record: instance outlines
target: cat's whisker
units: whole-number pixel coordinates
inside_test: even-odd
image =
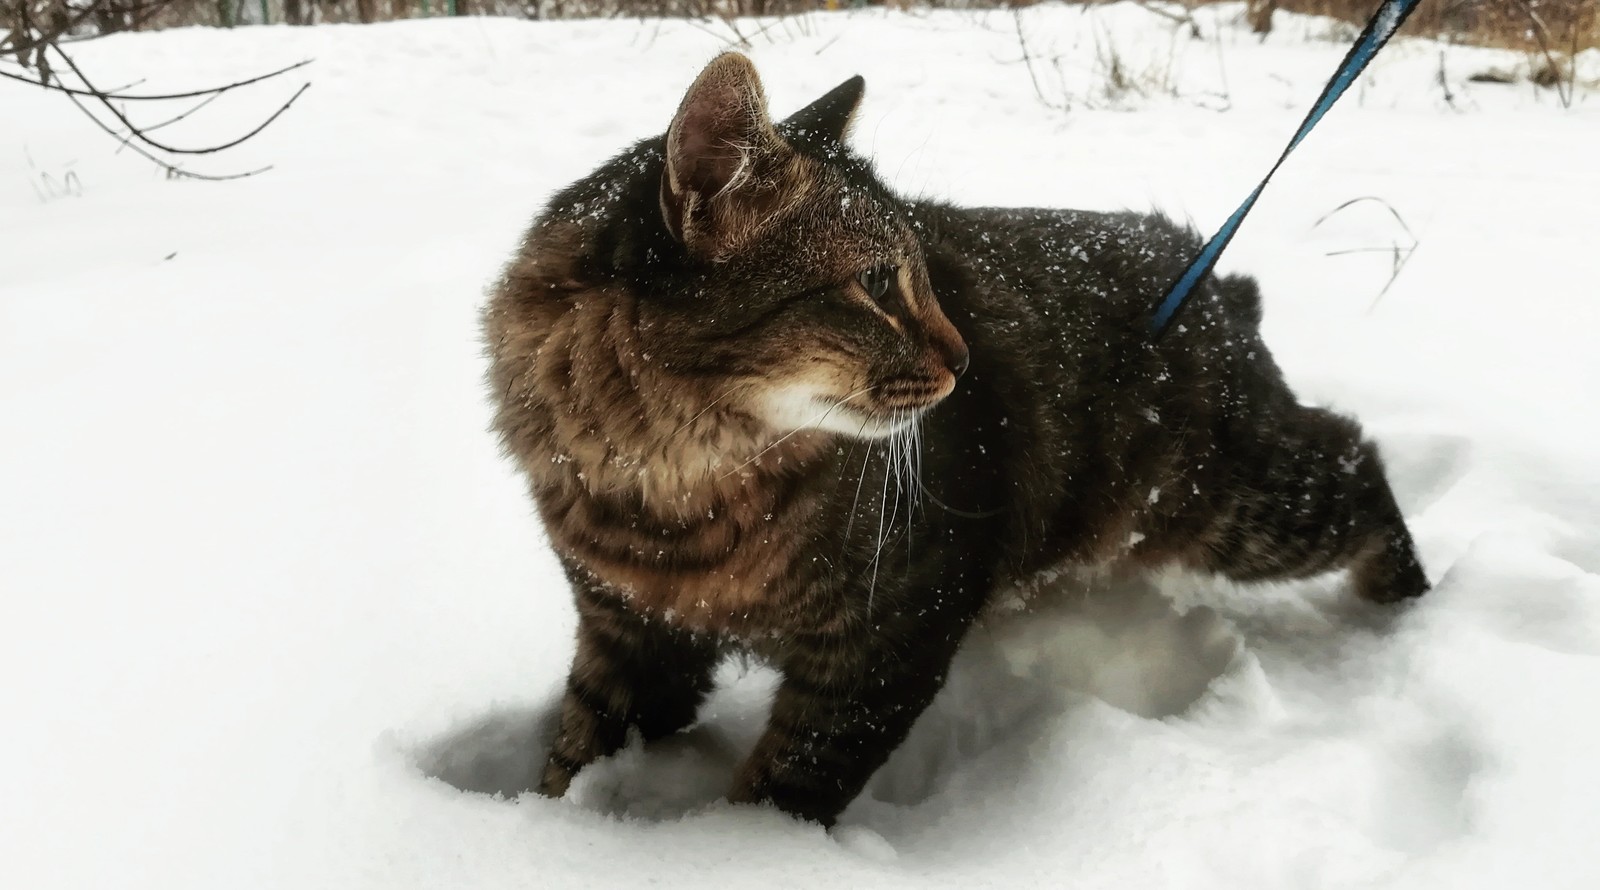
[[[918,470],[919,427],[920,415],[913,415],[909,420],[907,427],[906,440],[906,463],[908,510],[908,518],[916,506],[916,497]]]
[[[869,585],[868,608],[869,615],[871,610],[875,593],[876,579],[878,575],[885,538],[885,524],[889,482],[893,475],[892,466],[885,471],[883,487],[880,497],[879,522],[874,555],[871,563],[872,571]],[[886,444],[886,450],[890,447]]]
[[[922,462],[924,429],[919,424],[918,433],[918,457],[917,461],[918,467],[918,473],[917,477],[919,494],[924,490],[923,483]]]
[[[972,511],[960,509],[947,503],[931,492],[918,480],[919,494],[942,510],[958,517],[969,519],[986,519],[1001,515],[1006,511],[1003,507],[984,511]]]
[[[902,498],[909,498],[907,487],[909,468],[909,457],[907,449],[909,429],[901,425],[892,436],[891,445],[895,455],[894,468],[896,495],[894,503],[896,517]],[[895,420],[896,425],[904,423],[907,412],[897,410]]]
[[[907,438],[907,486],[908,520],[913,518],[918,504],[917,493],[920,468],[920,415],[912,417],[908,425]]]
[[[899,447],[900,439],[900,432],[897,427],[892,429],[885,443],[886,455],[889,461],[888,479],[894,483],[896,497],[898,497],[901,482],[900,478],[902,453]],[[891,425],[898,423],[898,411],[891,415]]]
[[[891,423],[894,427],[888,438],[886,447],[889,451],[891,475],[894,485],[896,504],[903,491],[905,464],[904,431],[901,427],[903,412],[897,409],[891,416]]]
[[[890,465],[886,468],[883,488],[880,496],[879,527],[872,564],[872,576],[869,585],[868,608],[870,612],[875,592],[876,580],[882,560],[882,555],[899,514],[900,492],[908,481],[901,476],[909,467],[908,456],[904,449],[906,429],[897,429],[885,443],[886,455]],[[892,478],[896,484],[896,494],[892,502],[893,512],[887,512],[891,504],[888,495],[889,483]],[[893,422],[900,423],[903,419],[903,412],[897,412]],[[909,547],[909,525],[907,531]]]
[[[853,407],[848,405],[849,400],[861,395],[866,394],[878,388],[878,385],[867,385],[842,397],[837,400],[836,406]],[[860,429],[865,429],[865,421]]]
[[[672,434],[675,437],[691,426],[720,402],[735,392],[740,386],[741,382],[735,382],[727,387],[722,394],[716,397],[692,417],[674,430]]]
[[[858,484],[852,504],[843,540],[848,544],[855,520],[861,493],[866,476],[866,470],[872,456],[873,444],[868,442],[866,446],[866,452],[858,479]],[[860,441],[859,436],[871,418],[864,418],[857,432],[857,441]]]
[[[906,461],[907,477],[906,489],[907,505],[907,557],[911,558],[913,545],[911,531],[915,526],[915,514],[919,504],[918,494],[921,487],[921,416],[914,416],[909,423],[906,437],[907,457]]]
[[[742,470],[757,461],[766,454],[797,434],[810,429],[814,429],[813,425],[824,419],[834,411],[841,407],[846,407],[846,402],[851,398],[869,391],[875,387],[868,386],[847,395],[804,423],[767,446],[750,458],[719,478],[726,478]]]

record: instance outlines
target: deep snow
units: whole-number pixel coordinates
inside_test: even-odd
[[[701,728],[650,750],[631,749],[582,775],[569,801],[495,797],[522,788],[569,654],[572,608],[522,489],[488,433],[475,324],[481,293],[544,198],[629,142],[664,128],[684,87],[730,32],[676,22],[531,23],[474,19],[362,27],[268,28],[127,35],[81,45],[78,58],[105,81],[193,87],[316,56],[307,97],[256,142],[194,167],[225,173],[273,162],[274,172],[226,185],[164,181],[49,95],[0,82],[0,716],[0,886],[22,888],[472,887],[720,884],[1240,888],[1599,886],[1600,516],[1594,244],[1600,243],[1600,109],[1591,93],[1567,111],[1533,87],[1467,84],[1467,75],[1516,56],[1399,40],[1284,168],[1221,264],[1262,279],[1269,341],[1304,398],[1357,413],[1380,441],[1437,591],[1393,614],[1351,605],[1336,579],[1259,591],[1170,576],[1149,587],[1072,584],[1041,614],[975,631],[945,694],[834,834],[716,799],[761,722],[770,673],[732,664]],[[1205,10],[1199,42],[1147,11],[1125,4],[1091,10],[1038,7],[1021,16],[1037,78],[1028,77],[1010,14],[828,14],[771,26],[751,49],[779,114],[859,71],[869,88],[854,140],[901,189],[970,203],[1162,208],[1214,228],[1273,159],[1345,49],[1328,21],[1290,18],[1265,44]],[[161,132],[175,142],[232,133],[288,90],[274,83]],[[1389,292],[1390,254],[1346,251],[1412,243],[1390,212],[1372,201],[1317,219],[1358,196],[1381,196],[1421,242]],[[1111,46],[1146,93],[1104,90]]]

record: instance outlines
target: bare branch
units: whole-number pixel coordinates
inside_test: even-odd
[[[217,175],[195,173],[181,168],[174,164],[157,157],[138,145],[126,141],[124,136],[108,126],[102,121],[75,95],[67,94],[69,99],[94,123],[105,132],[117,139],[140,155],[163,169],[170,178],[186,178],[207,181],[223,181],[240,179],[256,175],[273,169],[271,165],[242,173]]]
[[[1395,207],[1385,200],[1375,196],[1364,196],[1345,201],[1318,219],[1310,228],[1315,229],[1333,216],[1354,205],[1365,202],[1373,202],[1379,204],[1391,214],[1412,243],[1408,246],[1403,246],[1397,241],[1386,247],[1363,247],[1330,251],[1324,254],[1330,257],[1379,252],[1389,254],[1391,258],[1391,271],[1388,279],[1369,305],[1367,312],[1375,311],[1379,303],[1392,287],[1420,246],[1420,241]]]
[[[304,84],[285,102],[262,123],[242,136],[223,144],[199,148],[180,148],[159,142],[147,136],[146,131],[126,117],[106,93],[96,90],[92,83],[77,65],[64,51],[56,48],[56,53],[75,75],[89,90],[90,94],[127,128],[131,137],[143,142],[152,148],[172,154],[211,154],[236,146],[258,134],[285,112],[309,87],[309,83]]]
[[[310,63],[307,59],[263,74],[201,89],[161,93],[130,93],[143,79],[110,89],[98,86],[60,45],[78,39],[90,39],[112,30],[136,26],[170,7],[175,0],[88,0],[83,6],[69,7],[66,0],[0,0],[0,78],[18,81],[66,96],[95,126],[137,154],[162,168],[169,177],[217,181],[253,176],[271,168],[265,167],[237,174],[215,175],[186,171],[172,156],[215,154],[237,146],[258,135],[284,114],[310,86],[302,83],[281,105],[242,135],[208,146],[180,147],[156,139],[150,134],[194,115],[228,92],[282,76]],[[153,124],[138,124],[125,110],[122,103],[172,101],[198,98],[192,106]],[[94,32],[75,37],[76,30],[93,18]],[[69,72],[77,83],[67,83],[61,73]],[[94,108],[103,109],[105,117]]]
[[[84,89],[75,89],[62,84],[58,81],[45,83],[0,69],[0,77],[5,77],[58,92],[69,93],[83,97],[96,98],[108,97],[126,101],[163,101],[217,95],[245,86],[251,85],[286,73],[310,64],[314,60],[306,59],[265,74],[229,83],[221,86],[183,92],[159,94],[126,94],[122,91],[142,83],[143,79],[122,87],[110,90]]]

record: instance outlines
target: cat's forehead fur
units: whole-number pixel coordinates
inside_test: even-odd
[[[770,276],[787,275],[792,281],[848,279],[866,266],[876,263],[896,264],[913,261],[917,250],[916,240],[896,201],[873,176],[869,167],[841,146],[829,154],[797,154],[795,179],[786,185],[794,192],[783,213],[774,217],[758,239],[723,262],[727,272],[753,271]]]

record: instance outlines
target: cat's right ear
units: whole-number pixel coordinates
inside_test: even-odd
[[[695,254],[714,260],[721,259],[753,233],[776,206],[774,201],[782,191],[779,181],[789,149],[778,136],[768,116],[765,95],[753,64],[741,54],[729,52],[715,58],[689,88],[667,132],[660,201],[664,220],[674,236]]]
[[[785,125],[799,131],[815,133],[830,138],[836,142],[843,143],[863,96],[865,83],[863,77],[857,75],[848,79],[785,120]]]

